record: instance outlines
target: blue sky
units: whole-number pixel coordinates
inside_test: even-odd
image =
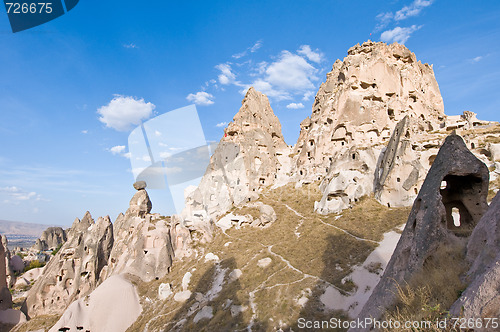
[[[433,64],[445,105],[445,112],[451,116],[471,109],[483,120],[499,120],[500,95],[497,90],[500,67],[497,60],[500,54],[500,3],[496,1],[377,1],[152,1],[139,3],[135,1],[82,1],[64,16],[36,28],[13,34],[3,8],[0,14],[0,62],[2,66],[0,83],[0,219],[67,225],[88,210],[96,217],[109,214],[112,219],[127,209],[129,200],[135,192],[126,139],[135,123],[196,102],[206,140],[218,141],[222,137],[224,124],[230,121],[241,105],[242,94],[251,84],[269,95],[273,109],[280,119],[287,144],[294,145],[299,133],[299,123],[310,114],[314,95],[336,59],[345,57],[349,47],[367,40],[404,43],[421,61]],[[167,215],[172,206],[162,194],[152,191],[153,210]]]

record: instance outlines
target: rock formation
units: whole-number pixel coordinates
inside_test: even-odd
[[[37,239],[33,247],[34,251],[42,251],[53,250],[63,243],[67,240],[66,231],[60,227],[50,227],[43,231],[39,239]]]
[[[410,205],[416,196],[415,189],[423,179],[418,157],[407,149],[412,148],[409,139],[427,131],[439,129],[445,117],[441,95],[431,66],[421,63],[404,45],[375,43],[369,41],[351,48],[343,61],[337,60],[327,78],[326,82],[322,84],[316,96],[311,117],[301,122],[301,132],[294,150],[295,156],[294,171],[297,181],[308,182],[322,180],[321,188],[324,194],[316,209],[320,213],[337,212],[348,207],[364,195],[379,190],[378,199],[384,204],[395,206]],[[391,139],[391,133],[393,138],[389,155],[379,158],[385,146]],[[391,165],[381,171],[380,159]],[[398,158],[406,152],[405,158],[396,165],[393,159]],[[376,183],[375,177],[380,171],[384,181]],[[392,184],[391,173],[398,173]],[[399,190],[405,181],[404,191]],[[392,188],[399,188],[390,193]]]
[[[172,246],[171,229],[169,219],[154,215],[149,214],[152,205],[144,186],[139,187],[138,191],[130,201],[130,206],[125,215],[120,214],[114,224],[114,244],[109,259],[108,266],[104,269],[106,275],[129,273],[139,277],[144,281],[148,282],[157,278],[161,278],[170,271],[174,254],[174,250]]]
[[[35,283],[28,293],[24,308],[26,314],[31,317],[38,315],[62,313],[67,306],[75,300],[85,296],[94,290],[99,282],[102,269],[108,264],[108,260],[113,244],[113,227],[109,217],[99,218],[95,223],[88,211],[81,220],[76,219],[68,233],[68,239],[57,253],[46,266],[43,274]]]
[[[137,319],[142,310],[137,291],[132,283],[121,276],[112,276],[105,281],[87,297],[79,299],[71,304],[59,320],[48,332],[57,332],[66,329],[73,331],[112,332],[117,332],[126,331],[129,326]]]
[[[267,97],[253,88],[250,88],[242,102],[242,106],[224,132],[224,136],[221,140],[210,161],[208,168],[199,185],[186,199],[186,207],[182,214],[185,224],[189,227],[207,229],[210,219],[219,216],[229,210],[231,206],[250,201],[258,196],[263,188],[286,180],[289,169],[290,161],[288,156],[290,152],[282,136],[281,125],[271,108]]]
[[[11,308],[12,304],[12,299],[11,294],[8,288],[7,281],[6,268],[5,249],[3,243],[0,243],[0,310],[5,310]]]
[[[500,317],[500,295],[498,290],[500,289],[500,195],[497,194],[487,211],[481,219],[472,233],[468,242],[466,259],[470,263],[471,267],[467,274],[467,279],[469,285],[452,307],[449,312],[455,317],[463,317],[470,319]]]
[[[488,189],[489,174],[487,166],[476,158],[467,148],[462,138],[456,135],[449,135],[443,144],[425,180],[411,211],[403,233],[381,280],[376,287],[360,314],[359,318],[371,317],[379,319],[385,310],[394,304],[397,292],[396,286],[410,280],[413,274],[421,270],[427,259],[432,256],[439,246],[449,246],[470,235],[488,207],[486,200]]]

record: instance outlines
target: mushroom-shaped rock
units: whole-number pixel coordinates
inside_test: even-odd
[[[127,211],[127,216],[135,216],[143,218],[150,212],[152,208],[152,204],[149,197],[148,192],[144,189],[142,189],[137,191],[130,201],[129,205],[129,209]]]

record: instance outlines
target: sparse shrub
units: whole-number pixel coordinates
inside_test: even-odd
[[[38,260],[33,260],[35,261],[31,261],[29,265],[25,267],[24,272],[26,272],[30,270],[35,268],[39,268],[45,266],[45,263],[43,263]]]
[[[62,242],[61,244],[60,244],[53,250],[51,254],[54,255],[56,255],[59,251],[61,248],[63,244]]]

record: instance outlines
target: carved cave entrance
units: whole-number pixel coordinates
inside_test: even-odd
[[[471,175],[460,176],[458,175],[448,175],[442,180],[440,193],[446,212],[446,219],[445,221],[447,229],[451,230],[458,236],[469,236],[479,220],[482,214],[482,208],[481,199],[485,196],[481,194],[482,188],[482,180],[479,176]]]

